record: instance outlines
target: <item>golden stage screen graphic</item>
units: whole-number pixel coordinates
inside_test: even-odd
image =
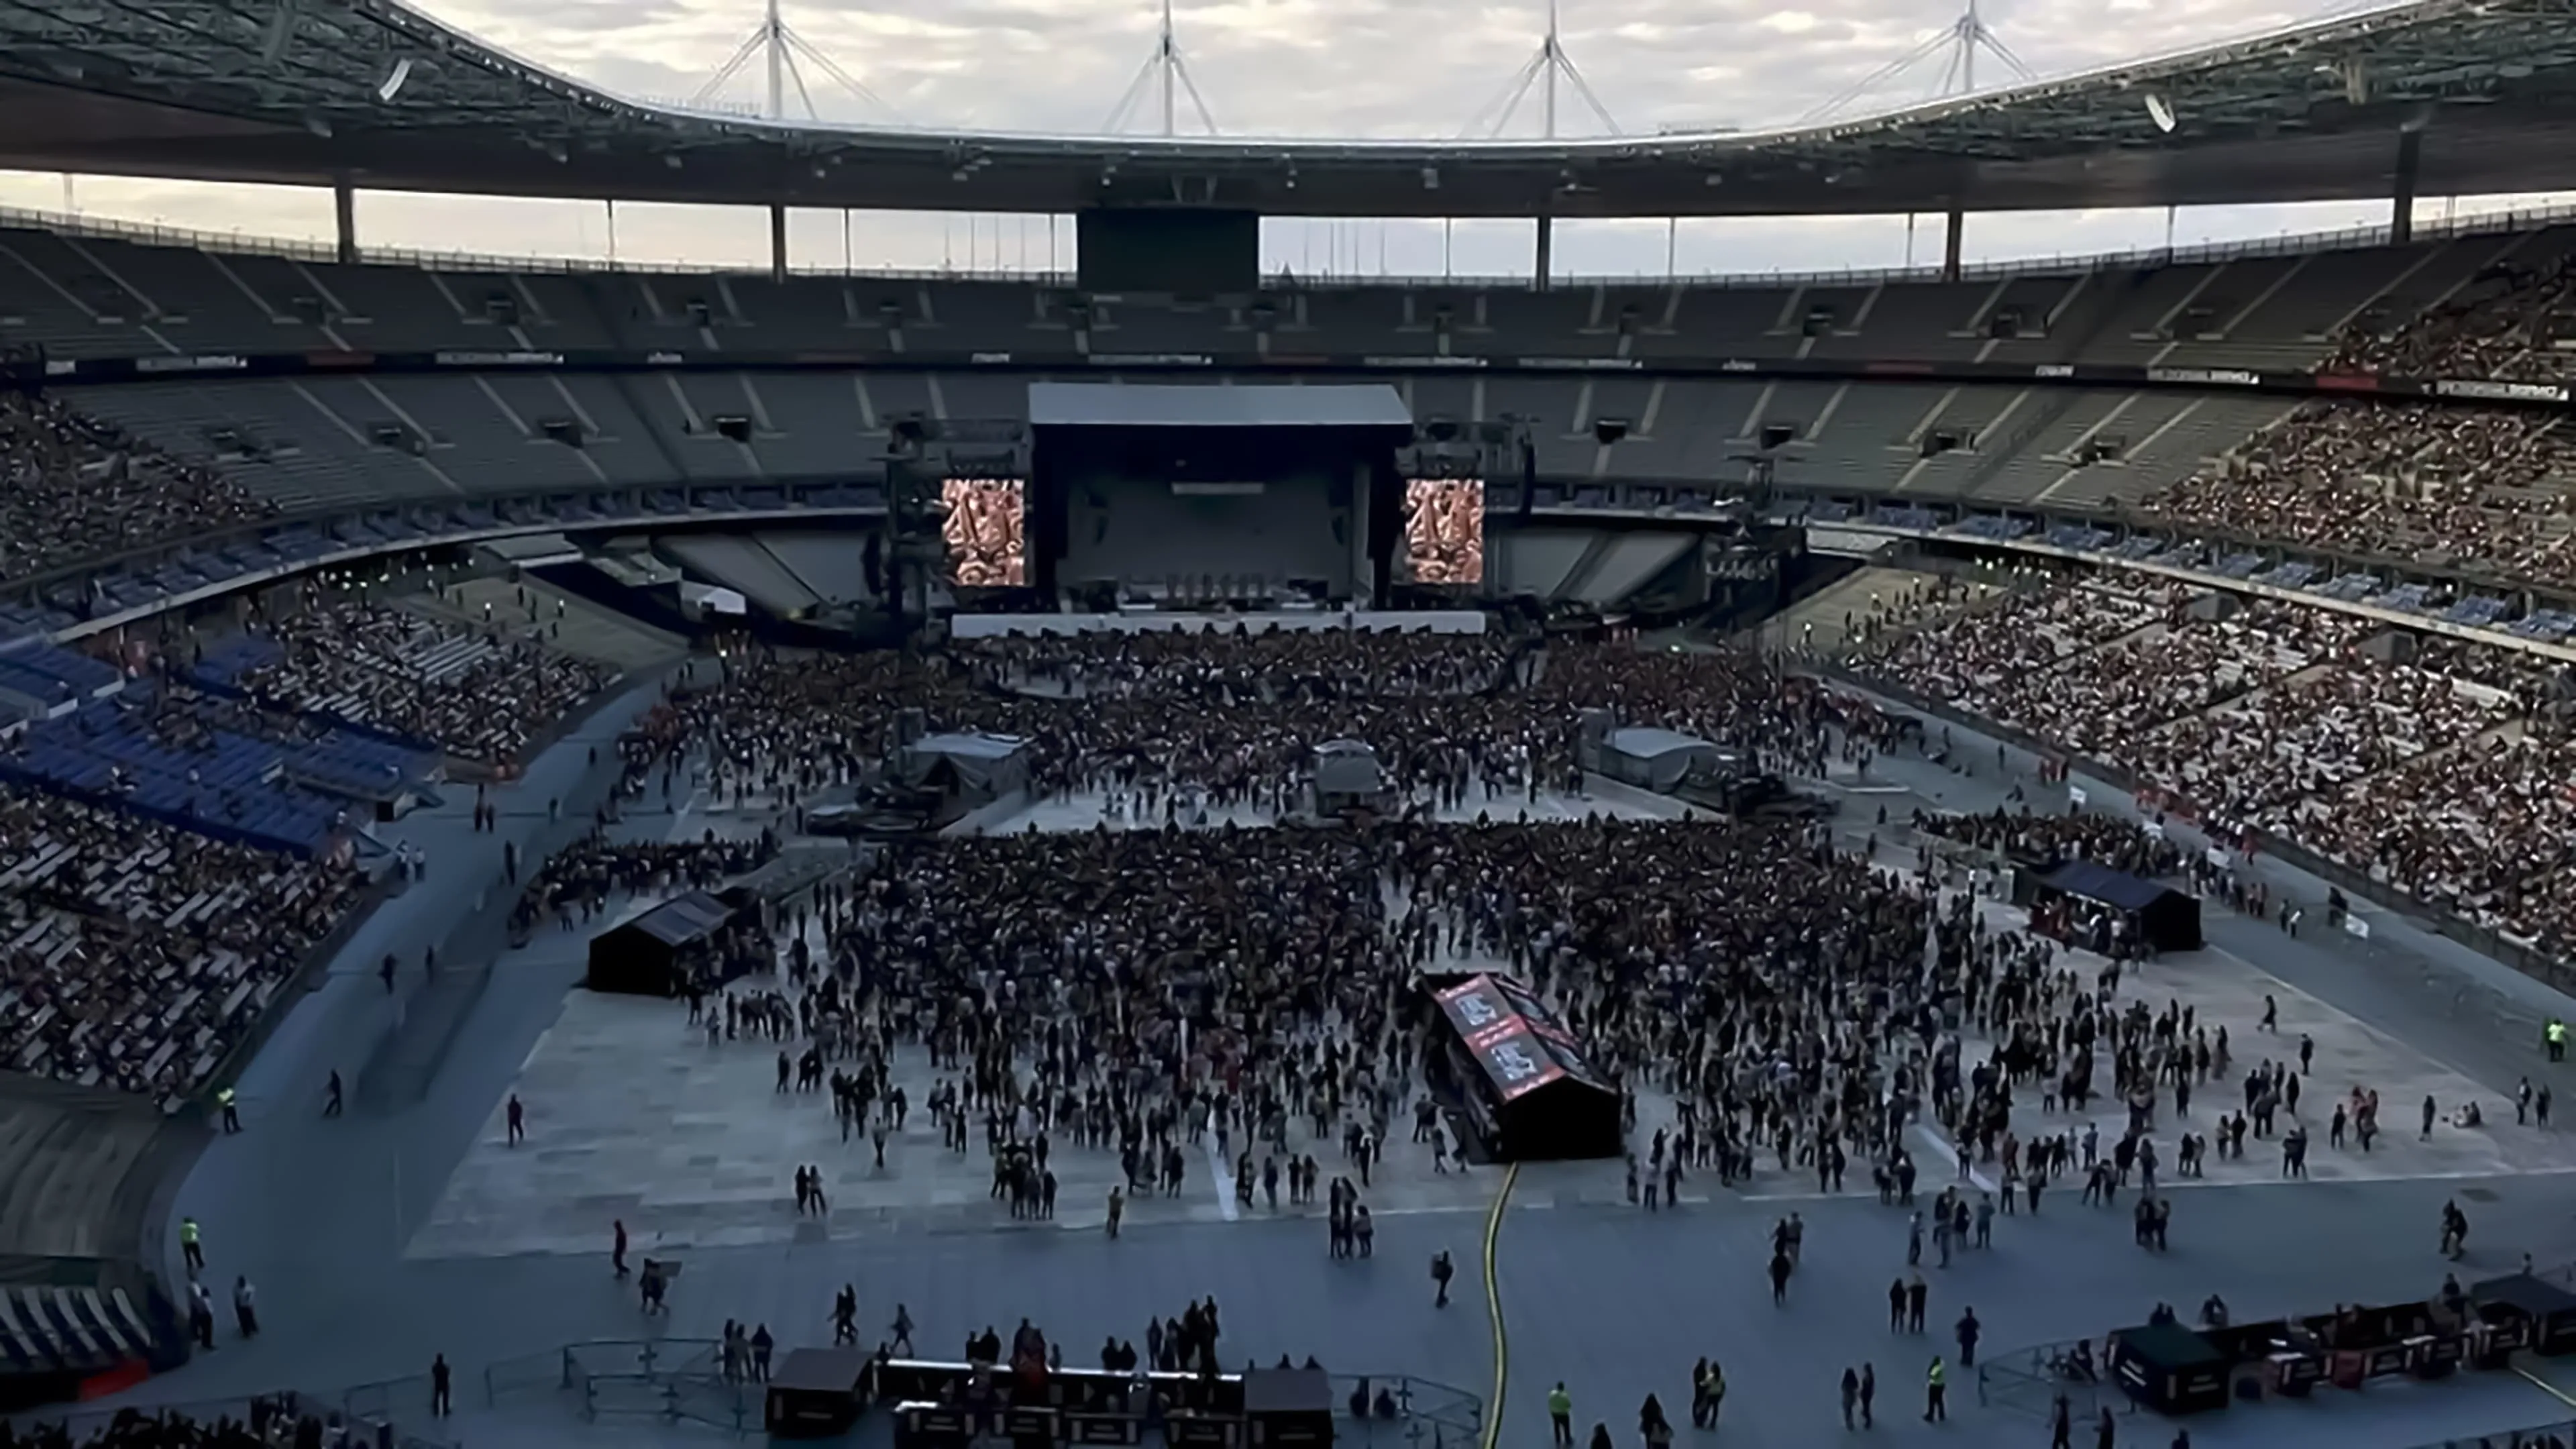
[[[1025,484],[1022,480],[950,478],[943,481],[941,493],[947,508],[943,531],[953,581],[960,587],[1019,587],[1025,583],[1025,561],[1023,512]]]
[[[1405,499],[1405,557],[1411,581],[1428,585],[1481,585],[1484,573],[1484,483],[1480,480],[1416,480],[1407,481]]]

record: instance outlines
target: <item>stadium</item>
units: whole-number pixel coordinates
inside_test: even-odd
[[[2435,221],[2421,201],[2576,192],[2576,8],[2566,0],[2419,0],[2145,61],[1777,129],[1447,141],[1183,137],[1169,7],[1158,52],[1165,135],[1070,136],[840,124],[639,102],[519,58],[395,0],[27,0],[0,8],[0,170],[296,188],[332,198],[323,244],[0,211],[0,1444],[112,1448],[703,1442],[1591,1445],[1685,1441],[2421,1446],[2576,1441],[2576,1147],[2552,1127],[2576,958],[2576,212],[2489,208]],[[401,252],[360,232],[374,192],[728,207],[767,218],[768,266],[730,271]],[[1595,221],[1902,216],[1936,224],[1923,266],[1749,277],[1587,278],[1557,261],[1560,233]],[[1976,228],[2012,213],[2299,203],[2384,207],[2363,229],[2030,263],[1973,259]],[[799,254],[796,214],[1041,216],[1075,242],[1034,276],[866,272]],[[1303,276],[1264,250],[1265,224],[1331,218],[1510,221],[1530,239],[1518,279]],[[1559,83],[1553,28],[1521,87]]]

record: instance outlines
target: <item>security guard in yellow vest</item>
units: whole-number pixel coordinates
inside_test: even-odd
[[[1931,1361],[1927,1372],[1926,1389],[1926,1408],[1923,1416],[1926,1422],[1946,1422],[1946,1370],[1942,1359],[1936,1355]]]
[[[2561,1062],[2565,1060],[2567,1037],[2567,1027],[2565,1022],[2553,1017],[2546,1022],[2544,1033],[2547,1059],[2552,1062]]]
[[[202,1271],[205,1265],[199,1225],[193,1217],[183,1217],[179,1230],[184,1262],[191,1273]]]
[[[222,1130],[227,1133],[239,1133],[243,1128],[238,1116],[235,1092],[230,1086],[218,1090],[214,1097],[221,1113]]]

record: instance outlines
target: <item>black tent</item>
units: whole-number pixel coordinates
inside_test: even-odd
[[[1444,1055],[1463,1105],[1496,1161],[1609,1158],[1623,1152],[1619,1092],[1592,1068],[1583,1050],[1555,1013],[1515,980],[1480,974],[1436,994],[1447,1030]]]
[[[2544,1356],[2559,1356],[2576,1351],[2576,1294],[2529,1274],[2517,1274],[2476,1283],[2468,1293],[2483,1317],[2516,1316],[2532,1324],[2528,1342],[2534,1351]]]
[[[2110,1362],[2116,1381],[2137,1399],[2164,1414],[2175,1416],[2226,1408],[2230,1359],[2201,1335],[2175,1322],[2123,1329],[2114,1334]]]
[[[2129,920],[2132,935],[2161,951],[2198,950],[2203,944],[2199,901],[2195,897],[2140,877],[2082,860],[2070,860],[2027,877],[2035,891],[2056,893],[2080,899],[2121,914]]]
[[[693,891],[665,902],[593,939],[585,984],[592,991],[669,997],[679,994],[694,956],[708,949],[732,918],[732,910],[711,895]]]

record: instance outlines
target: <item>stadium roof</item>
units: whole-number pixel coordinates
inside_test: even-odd
[[[837,208],[1068,212],[1103,204],[1235,206],[1277,216],[1696,216],[2267,203],[2389,196],[2401,130],[2421,129],[2421,195],[2576,189],[2576,0],[2426,0],[2167,57],[1861,119],[1770,131],[1589,140],[1442,142],[1028,136],[785,123],[679,110],[623,99],[504,53],[392,0],[0,0],[0,167],[395,190]]]

